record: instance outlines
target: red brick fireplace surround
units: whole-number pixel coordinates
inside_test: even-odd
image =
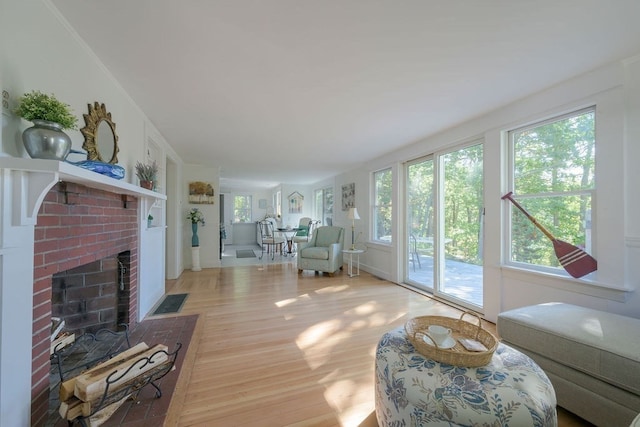
[[[137,318],[138,222],[138,199],[73,183],[57,183],[47,194],[39,210],[34,241],[33,327],[31,415],[32,425],[41,425],[46,420],[49,402],[50,342],[52,307],[52,276],[57,273],[72,269],[129,251],[130,261],[126,288],[119,295],[120,299],[124,298],[128,307],[128,316],[125,320],[132,328]]]

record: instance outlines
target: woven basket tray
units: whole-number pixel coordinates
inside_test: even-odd
[[[418,352],[424,356],[437,361],[457,366],[475,367],[487,365],[491,360],[498,343],[497,338],[482,327],[482,321],[477,314],[469,312],[463,312],[459,319],[441,316],[424,316],[411,319],[404,326],[409,339]],[[452,336],[455,341],[455,347],[445,349],[438,347],[434,340],[429,336],[428,329],[429,325],[439,325],[452,329]],[[470,338],[480,342],[489,350],[486,351],[469,351],[460,344],[459,338]],[[477,324],[472,323],[462,320],[466,314],[476,317]],[[429,343],[425,342],[426,336]]]

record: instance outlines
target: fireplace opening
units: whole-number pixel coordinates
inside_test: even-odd
[[[80,335],[87,333],[94,333],[101,329],[118,330],[118,326],[129,321],[129,292],[130,250],[52,275],[52,317],[64,323],[63,331]]]
[[[81,266],[57,273],[52,276],[52,295],[51,302],[52,324],[52,344],[57,335],[79,337],[84,334],[94,334],[101,330],[122,331],[129,322],[131,251],[125,251]],[[60,419],[58,414],[60,378],[57,365],[51,362],[51,371],[49,377],[49,412],[45,426],[53,426]],[[124,335],[100,334],[99,339],[101,344],[93,347],[84,357],[88,360],[94,360],[125,345]],[[64,325],[60,328],[54,328],[54,325]]]

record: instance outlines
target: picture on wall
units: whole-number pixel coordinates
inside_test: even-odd
[[[288,196],[289,204],[289,213],[298,214],[302,213],[303,209],[303,204],[304,196],[300,194],[297,190]]]
[[[205,182],[198,181],[194,182],[189,182],[189,204],[215,204],[214,190],[211,184]]]
[[[346,211],[350,208],[355,207],[355,183],[351,183],[342,186],[342,211]]]

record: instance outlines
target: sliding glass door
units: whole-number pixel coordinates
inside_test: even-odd
[[[426,158],[408,164],[406,169],[407,185],[407,231],[406,235],[407,249],[407,280],[429,291],[433,291],[435,268],[434,258],[435,254],[434,247],[435,230],[434,217],[434,170],[432,158]]]
[[[476,144],[459,149],[419,159],[408,163],[405,170],[406,182],[406,266],[405,282],[433,293],[438,296],[472,308],[483,307],[483,285],[482,250],[484,213],[483,200],[483,144]]]

